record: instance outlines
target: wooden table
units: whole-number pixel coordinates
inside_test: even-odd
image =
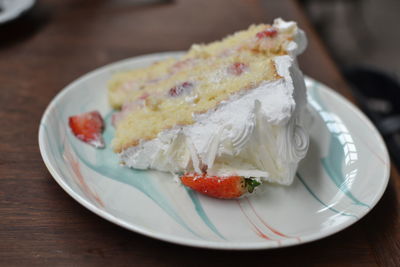
[[[400,266],[399,175],[393,168],[390,183],[381,201],[365,218],[347,229],[323,240],[291,248],[248,252],[216,251],[179,246],[148,238],[121,228],[98,217],[77,203],[62,190],[51,177],[40,156],[37,140],[39,121],[48,103],[67,84],[81,75],[102,65],[128,57],[154,52],[187,49],[192,42],[208,42],[257,22],[271,22],[274,17],[296,20],[307,33],[310,41],[307,52],[299,59],[304,72],[351,98],[345,84],[336,67],[299,6],[294,0],[213,0],[177,0],[170,3],[136,6],[132,4],[135,0],[42,0],[28,15],[14,23],[0,27],[0,124],[2,129],[0,135],[0,266],[33,265],[86,265],[101,266],[138,265],[142,266],[161,265],[249,264],[263,265],[270,264],[322,264],[339,266],[357,264],[361,266]]]

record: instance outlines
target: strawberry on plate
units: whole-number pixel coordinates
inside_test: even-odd
[[[69,125],[74,135],[79,139],[97,148],[104,148],[105,145],[102,136],[102,134],[104,127],[103,119],[98,111],[93,111],[85,113],[69,117]]]
[[[256,186],[260,185],[260,182],[252,179],[239,176],[217,177],[219,176],[208,176],[204,174],[187,173],[181,176],[181,182],[186,186],[196,191],[209,196],[217,198],[228,199],[232,199],[237,198],[248,192],[251,194]]]

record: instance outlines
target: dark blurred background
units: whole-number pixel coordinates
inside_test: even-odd
[[[301,2],[305,7],[307,13],[322,38],[329,49],[331,54],[340,66],[344,67],[358,65],[381,70],[400,79],[400,55],[399,51],[400,45],[400,0],[302,0]]]

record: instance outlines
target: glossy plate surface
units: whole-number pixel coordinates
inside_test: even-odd
[[[107,102],[106,85],[112,74],[121,71],[146,66],[157,60],[180,54],[175,52],[148,55],[125,60],[103,67],[83,76],[62,90],[50,104],[44,114],[40,125],[39,136],[40,151],[47,167],[55,179],[66,192],[85,207],[102,217],[127,229],[158,239],[184,245],[221,249],[262,249],[300,244],[328,236],[343,229],[356,222],[373,208],[382,195],[388,183],[390,162],[386,148],[379,134],[370,122],[358,109],[332,90],[310,78],[306,78],[312,120],[310,148],[307,157],[301,162],[295,181],[291,186],[263,185],[257,193],[238,200],[217,200],[197,194],[176,183],[169,174],[153,171],[140,171],[121,167],[115,154],[111,151],[110,144],[113,134],[113,128],[110,124],[112,111]],[[97,109],[106,119],[106,128],[104,135],[107,145],[105,150],[96,149],[77,140],[70,132],[67,122],[69,116]]]

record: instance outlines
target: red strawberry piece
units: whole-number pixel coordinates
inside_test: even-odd
[[[275,28],[269,28],[265,30],[257,33],[256,36],[260,39],[268,37],[272,38],[276,36],[278,32],[277,31]]]
[[[217,176],[207,176],[207,174],[202,174],[188,173],[181,176],[181,180],[184,185],[198,192],[212,197],[224,199],[232,199],[237,198],[248,192],[253,192],[254,188],[260,184],[260,183],[255,180],[238,176],[219,177]]]
[[[248,65],[244,63],[240,62],[236,62],[234,63],[228,67],[228,73],[232,74],[237,76],[243,73],[248,67]]]
[[[172,97],[176,97],[182,95],[182,94],[187,92],[191,89],[193,88],[193,83],[189,82],[183,82],[182,84],[175,86],[170,89],[169,88],[168,95]]]
[[[101,134],[104,128],[103,119],[98,111],[93,111],[85,113],[69,117],[69,125],[74,135],[79,139],[97,148],[104,148],[105,145]]]

